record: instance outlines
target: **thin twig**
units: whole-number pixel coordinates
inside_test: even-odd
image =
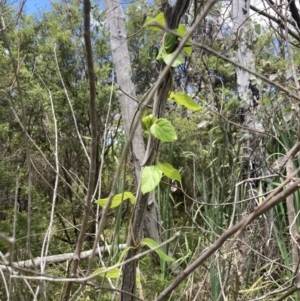
[[[18,204],[18,200],[20,197],[19,181],[20,175],[20,168],[18,165],[17,170],[16,181],[15,192],[14,209],[13,229],[13,233],[12,236],[15,241],[16,237],[17,221],[17,213],[19,210],[19,208],[20,204]],[[14,255],[12,250],[12,254],[9,255],[9,264],[13,264],[12,263],[14,256]]]
[[[56,45],[55,44],[54,51],[54,55],[58,73],[62,84],[64,89],[65,94],[68,101],[69,106],[71,111],[74,124],[77,135],[82,147],[87,158],[89,163],[90,163],[90,158],[88,154],[85,146],[82,139],[81,135],[79,131],[77,122],[71,101],[63,79],[61,73],[57,57],[56,49]]]
[[[292,262],[292,266],[295,276],[294,280],[297,287],[299,287],[300,283],[299,266],[299,245],[297,241],[299,237],[298,227],[294,222],[298,215],[295,208],[294,201],[294,195],[292,194],[287,197],[286,201],[287,211],[289,226],[289,231],[292,239],[291,244]],[[285,7],[284,25],[285,33],[285,40],[287,51],[289,58],[293,76],[295,85],[299,95],[300,91],[300,87],[294,61],[293,59],[291,47],[288,38],[288,26],[287,22],[288,14],[288,2]],[[292,149],[294,149],[287,158],[286,171],[288,177],[294,170],[294,156],[298,151],[300,147],[300,141],[297,141],[298,147],[296,146]],[[300,298],[300,290],[297,291],[298,298]],[[292,102],[292,108],[297,106]]]
[[[92,48],[90,27],[91,11],[91,4],[89,0],[84,0],[83,3],[84,29],[84,33],[83,33],[85,44],[89,86],[89,110],[91,130],[91,150],[88,180],[88,189],[85,198],[84,212],[83,214],[81,227],[77,242],[73,259],[70,269],[70,277],[76,277],[81,253],[86,233],[86,229],[88,224],[93,198],[95,186],[96,174],[97,150],[97,120],[96,95],[95,76],[94,69]],[[69,300],[72,286],[71,282],[66,285],[62,298],[65,301]]]
[[[104,164],[104,160],[105,148],[107,138],[108,128],[109,116],[112,102],[113,92],[114,72],[112,72],[112,83],[110,96],[108,110],[105,125],[103,137],[103,145],[101,155],[101,162],[99,170],[98,181],[98,198],[99,200],[101,196],[102,182],[102,172]],[[101,255],[101,248],[99,247],[99,243],[100,235],[96,235],[93,246],[93,250],[91,255],[89,258],[88,269],[87,274],[89,274],[91,270],[92,266],[92,262],[95,255],[97,249],[100,254],[98,255]],[[98,204],[96,213],[95,224],[96,234],[102,232],[99,232],[98,224],[100,207]],[[95,192],[94,194],[95,196],[97,190],[95,188]],[[101,262],[104,267],[104,262]]]
[[[51,210],[49,224],[42,244],[41,255],[41,263],[40,267],[41,273],[44,273],[46,262],[45,258],[48,254],[49,247],[50,245],[50,241],[54,219],[56,204],[57,195],[57,191],[59,179],[59,169],[58,146],[58,131],[57,122],[54,105],[51,91],[46,87],[48,91],[51,108],[54,127],[54,138],[55,136],[54,147],[55,169],[55,180],[53,190],[53,192]],[[44,299],[46,299],[46,295],[44,291]],[[40,285],[45,285],[45,283],[41,283]]]

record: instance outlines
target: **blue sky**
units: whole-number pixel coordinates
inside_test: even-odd
[[[32,14],[37,13],[41,10],[46,9],[51,7],[50,1],[48,0],[27,0],[25,6],[25,12],[28,14]]]

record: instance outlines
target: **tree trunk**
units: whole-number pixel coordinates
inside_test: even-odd
[[[123,13],[122,7],[119,2],[120,1],[105,0],[106,17],[110,33],[110,40],[112,51],[114,67],[116,72],[117,82],[122,91],[119,91],[119,98],[126,137],[129,135],[131,125],[136,112],[138,109],[138,103],[132,99],[136,99],[136,95],[134,86],[131,80],[132,73],[127,43],[127,39],[125,25],[125,17]],[[131,153],[135,168],[135,174],[138,181],[140,174],[140,167],[144,157],[145,152],[145,148],[143,140],[141,124],[139,125],[136,131],[132,142]]]
[[[107,12],[107,21],[109,26],[111,37],[111,44],[113,56],[113,60],[115,65],[118,83],[123,91],[126,91],[126,95],[121,93],[120,98],[122,113],[126,135],[129,134],[131,124],[138,106],[127,94],[136,99],[135,94],[134,87],[131,81],[131,70],[126,37],[125,23],[121,5],[116,1],[105,0],[105,4]],[[152,193],[143,194],[138,190],[136,202],[130,223],[130,229],[127,244],[135,248],[129,250],[126,259],[132,258],[138,251],[138,247],[142,234],[142,229],[145,221],[146,232],[151,238],[158,239],[158,231],[154,231],[154,226],[153,221],[157,220],[157,217]],[[149,136],[146,152],[145,154],[141,126],[138,127],[132,145],[132,154],[136,171],[136,176],[137,182],[140,178],[140,166],[153,165],[157,158],[157,152],[159,145],[158,140],[151,136]],[[153,115],[157,117],[162,117],[164,113],[166,103],[172,84],[172,72],[170,71],[163,79],[158,88],[154,102]],[[181,17],[185,12],[189,5],[189,0],[179,0],[171,7],[167,1],[163,1],[163,7],[167,24],[170,29],[174,29],[178,27]],[[136,268],[137,262],[134,261],[124,266],[123,273],[122,290],[129,292],[134,294],[136,289]],[[121,301],[131,301],[135,298],[122,293]],[[164,68],[163,63],[160,68]]]
[[[84,38],[86,54],[86,60],[88,69],[89,95],[89,111],[91,130],[91,144],[90,146],[91,150],[89,166],[88,183],[88,187],[86,195],[81,226],[74,253],[73,260],[70,265],[70,270],[69,275],[75,278],[78,274],[78,269],[80,257],[84,242],[92,205],[93,198],[93,194],[95,187],[96,172],[97,152],[97,138],[98,132],[97,127],[96,104],[96,93],[95,78],[92,48],[90,33],[90,16],[91,4],[89,0],[84,0],[83,4],[84,22]],[[70,282],[66,284],[66,286],[61,300],[68,300],[71,293],[71,289],[73,284]]]
[[[261,135],[264,131],[264,127],[256,115],[256,113],[259,107],[259,90],[255,81],[255,77],[240,68],[236,68],[238,94],[240,102],[240,108],[239,115],[241,123],[248,128],[245,138],[246,144],[245,148],[246,172],[246,176],[248,179],[257,178],[266,175],[266,170],[263,166],[267,154],[265,149],[262,145],[262,139]],[[254,54],[250,46],[255,42],[255,32],[252,24],[249,18],[249,14],[250,2],[242,0],[233,0],[232,5],[232,10],[233,30],[236,35],[237,50],[236,55],[237,62],[245,67],[255,71],[255,61]],[[256,188],[260,185],[259,181],[254,181],[251,183],[252,188]]]
[[[261,193],[267,191],[262,178],[269,173],[265,165],[267,155],[267,151],[263,145],[262,140],[265,129],[257,116],[260,105],[259,100],[259,89],[254,76],[245,71],[240,68],[236,68],[238,94],[240,102],[239,116],[241,122],[247,129],[242,131],[242,138],[245,144],[244,149],[244,160],[243,164],[244,170],[244,177],[248,180],[246,190],[247,197],[252,199],[248,205],[247,210],[252,211],[259,203]],[[236,35],[237,50],[236,55],[237,62],[245,67],[255,71],[255,60],[251,45],[255,42],[255,32],[253,24],[249,17],[250,1],[240,0],[233,0],[232,5],[232,10],[233,30]],[[273,210],[269,210],[260,221],[260,234],[261,239],[256,247],[259,252],[268,257],[274,248],[265,246],[271,243],[273,216]],[[246,242],[250,238],[245,237]]]
[[[125,19],[121,4],[117,1],[105,0],[106,16],[109,29],[113,60],[117,78],[117,82],[121,89],[119,96],[124,127],[126,136],[129,136],[131,126],[138,108],[138,103],[132,99],[136,99],[136,95],[134,86],[131,80],[131,76],[132,72],[131,68],[126,36]],[[134,211],[139,211],[139,217],[135,219],[136,223],[135,227],[139,229],[135,236],[136,241],[139,241],[143,226],[143,224],[145,219],[145,229],[148,237],[158,242],[159,238],[159,231],[157,221],[159,220],[155,204],[154,195],[152,192],[141,197],[138,202],[138,196]],[[140,177],[142,163],[145,157],[145,147],[142,132],[141,123],[137,128],[131,144],[131,154],[135,169],[135,174],[137,189],[138,191],[138,184]],[[135,275],[135,262],[133,262],[131,267],[132,271],[125,274]],[[132,244],[128,238],[128,245],[132,245]],[[133,291],[136,289],[126,289],[129,291]],[[130,228],[132,229],[132,222],[131,220]]]
[[[125,24],[125,18],[123,12],[122,7],[118,1],[105,0],[105,5],[109,29],[114,66],[116,71],[117,81],[118,84],[122,90],[119,94],[122,116],[126,136],[129,136],[131,125],[138,109],[138,103],[132,99],[136,99],[136,95],[134,85],[131,79],[132,72],[131,67],[127,43],[127,40]],[[135,169],[136,187],[138,187],[138,182],[140,178],[141,165],[145,155],[145,147],[143,137],[141,124],[137,128],[131,144],[131,154]],[[147,218],[146,219],[145,228],[148,236],[156,241],[159,239],[159,231],[157,221],[158,219],[154,204],[153,194],[151,192],[148,207],[146,213]],[[124,90],[126,94],[122,92]]]

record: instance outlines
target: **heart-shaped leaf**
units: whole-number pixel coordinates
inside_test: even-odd
[[[143,127],[147,130],[149,130],[152,125],[157,119],[158,118],[156,118],[151,114],[147,116],[146,115],[143,119],[142,117],[142,121]]]
[[[177,136],[175,131],[171,123],[167,120],[163,118],[159,118],[150,128],[150,131],[153,136],[163,142],[171,142],[177,139]]]
[[[148,166],[144,167],[142,171],[141,184],[141,190],[143,194],[144,194],[151,191],[155,189],[155,188],[159,183],[162,177],[163,171],[162,167],[160,164],[156,164],[158,165]]]
[[[184,63],[184,59],[182,55],[183,54],[178,54],[178,55],[173,62],[171,66],[175,68]],[[174,57],[175,53],[172,53],[168,54],[163,54],[162,57],[164,61],[167,65],[170,65]]]
[[[171,164],[167,163],[160,163],[161,167],[162,165],[164,175],[168,177],[168,178],[172,180],[176,180],[180,182],[181,182],[181,176],[178,170],[174,168]]]

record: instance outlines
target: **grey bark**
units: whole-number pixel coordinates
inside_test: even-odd
[[[122,91],[119,92],[119,98],[124,126],[125,133],[128,138],[132,123],[138,109],[139,109],[138,104],[134,99],[136,99],[136,94],[134,85],[131,79],[132,72],[131,67],[127,42],[127,38],[125,24],[125,17],[119,1],[115,1],[105,0],[106,18],[110,33],[110,37],[113,60],[117,78],[117,82]],[[145,155],[145,147],[143,137],[141,124],[139,124],[134,135],[131,146],[131,155],[135,170],[136,184],[140,180],[141,165]],[[151,192],[146,212],[147,220],[146,218],[145,228],[148,236],[158,242],[159,238],[159,231],[157,222],[158,216],[154,207],[155,203]]]
[[[136,99],[135,94],[134,87],[131,81],[131,70],[126,38],[126,34],[124,18],[121,6],[117,1],[104,0],[107,12],[107,21],[111,35],[111,44],[114,64],[116,69],[117,80],[122,89],[127,95],[121,93],[120,98],[122,113],[126,135],[129,135],[131,124],[138,106],[128,95]],[[152,228],[157,225],[156,221],[157,217],[152,195],[148,193],[144,195],[138,190],[136,202],[130,223],[130,229],[127,244],[133,247],[127,254],[127,260],[136,255],[141,237],[146,214],[148,212],[145,225],[147,229],[147,233],[150,237],[157,236],[153,239],[158,239],[158,232],[154,233]],[[140,180],[140,166],[153,165],[157,158],[157,153],[159,145],[158,140],[151,136],[149,137],[146,152],[143,143],[141,125],[136,131],[132,146],[132,155],[136,170],[136,179]],[[164,113],[167,97],[172,85],[172,74],[171,71],[161,81],[156,94],[153,107],[153,115],[157,117],[162,117]],[[189,0],[179,0],[172,6],[166,1],[163,2],[163,7],[168,26],[171,30],[177,28],[181,17],[185,12],[189,5]],[[125,265],[123,271],[122,290],[135,294],[136,266],[137,262],[133,261]],[[121,294],[121,301],[134,300],[132,296]],[[162,63],[161,68],[164,68]]]
[[[131,68],[127,42],[125,23],[125,18],[123,12],[122,7],[118,1],[105,0],[106,14],[107,23],[109,28],[111,45],[114,65],[117,78],[117,82],[121,89],[119,96],[125,133],[128,138],[132,123],[138,109],[138,103],[132,99],[136,99],[135,88],[131,80],[131,76],[132,72]],[[135,245],[141,238],[144,219],[147,236],[158,242],[159,241],[158,216],[155,206],[155,201],[152,193],[138,197],[135,207],[135,212],[139,212],[137,217],[130,222],[130,230],[129,237],[127,245]],[[135,169],[136,184],[139,182],[142,163],[145,157],[145,147],[142,132],[141,124],[139,124],[134,135],[131,146],[131,154]],[[133,262],[123,274],[135,276],[136,262]],[[138,229],[134,234],[134,242],[131,242],[131,233],[132,229]],[[133,291],[136,289],[133,288],[126,291]],[[135,249],[132,254],[136,253]],[[134,227],[133,220],[135,221]]]
[[[257,178],[266,175],[266,171],[263,167],[266,156],[266,151],[262,144],[262,137],[259,133],[264,133],[264,128],[262,123],[256,116],[259,106],[259,89],[255,82],[256,78],[241,68],[236,68],[238,94],[240,101],[240,118],[242,123],[252,131],[245,133],[244,132],[246,145],[245,146],[245,158],[247,161],[247,178]],[[250,20],[249,19],[250,1],[240,0],[233,0],[232,5],[232,11],[233,31],[236,35],[237,50],[236,55],[237,62],[248,69],[255,71],[255,60],[251,45],[255,42],[255,31]]]
[[[136,205],[133,213],[132,226],[132,231],[128,242],[130,246],[137,247],[128,251],[127,259],[132,258],[138,251],[137,246],[139,243],[141,236],[141,219],[143,218],[146,207],[146,202],[145,201],[149,196],[148,194],[142,195],[140,191],[139,192]],[[167,98],[172,86],[172,71],[170,70],[162,79],[160,83],[154,100],[153,111],[153,116],[160,118],[164,116],[165,109]],[[174,29],[178,27],[181,18],[189,6],[189,0],[177,0],[173,7],[166,1],[163,2],[163,7],[166,23],[170,29]],[[127,291],[134,294],[136,289],[136,285],[135,281],[136,277],[136,261],[125,265],[123,272],[122,290]],[[145,157],[143,162],[143,166],[147,166],[155,164],[159,148],[159,141],[150,135],[148,141]],[[132,301],[135,299],[128,295],[122,294],[121,295],[120,301]],[[161,66],[161,70],[163,69],[164,65],[162,62]]]
[[[122,7],[118,1],[105,0],[106,18],[110,33],[110,38],[114,67],[116,72],[117,82],[123,92],[119,91],[119,97],[125,133],[127,137],[129,134],[132,121],[138,108],[138,103],[132,99],[136,99],[135,89],[131,79],[132,72],[130,62],[125,25],[125,17],[123,13]],[[132,142],[132,157],[134,161],[135,171],[138,180],[140,173],[140,166],[145,154],[145,148],[143,140],[141,124],[140,126],[139,124]]]

